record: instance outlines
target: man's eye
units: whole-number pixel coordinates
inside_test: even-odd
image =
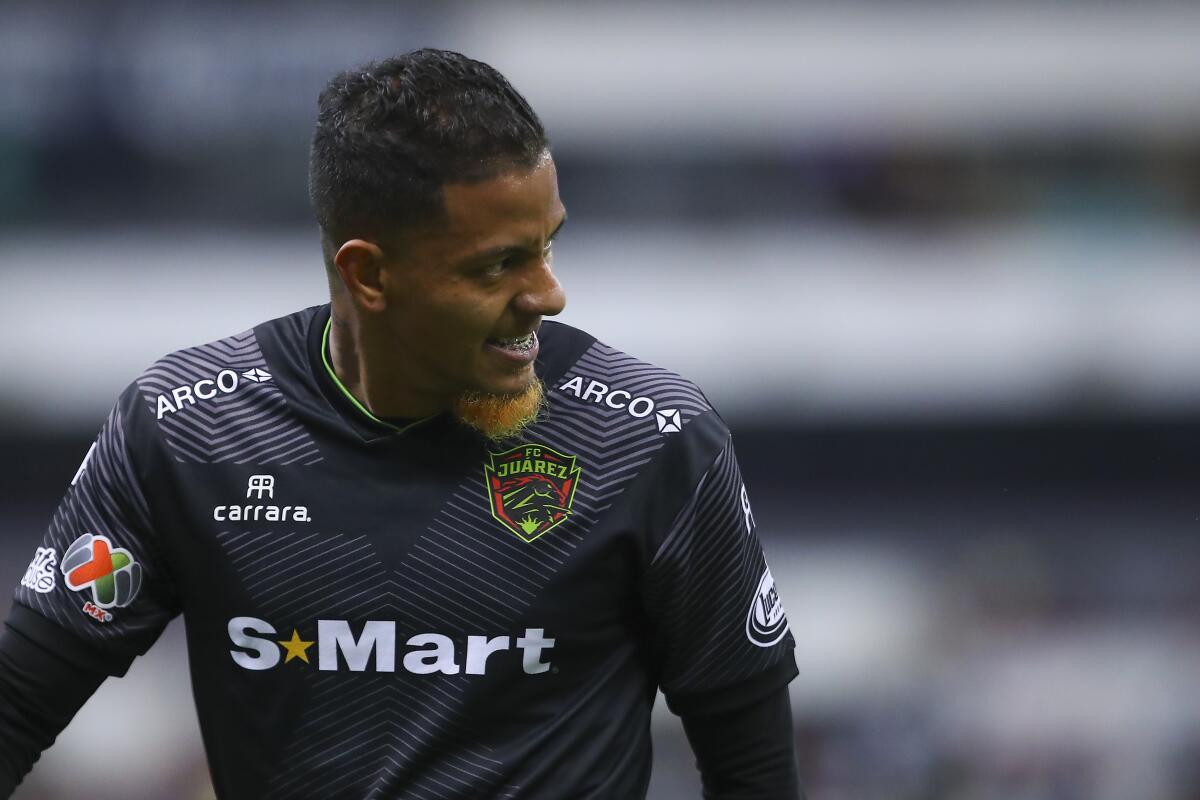
[[[505,259],[504,261],[496,262],[485,267],[481,270],[481,274],[487,277],[500,277],[504,272],[508,263]]]

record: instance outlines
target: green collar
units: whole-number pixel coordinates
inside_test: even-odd
[[[414,421],[402,427],[393,424],[376,416],[361,403],[345,386],[337,375],[332,366],[329,356],[329,339],[332,323],[332,316],[326,324],[323,334],[321,346],[321,354],[323,363],[328,374],[334,383],[343,394],[361,413],[374,422],[389,428],[395,432],[402,433],[438,415],[434,415]]]

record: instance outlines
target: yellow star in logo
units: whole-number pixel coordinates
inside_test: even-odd
[[[310,663],[306,652],[308,648],[312,646],[314,642],[310,641],[305,641],[300,638],[297,630],[293,628],[293,635],[289,641],[278,641],[286,649],[287,653],[285,664],[289,662],[294,658],[298,658],[302,660],[306,663]]]

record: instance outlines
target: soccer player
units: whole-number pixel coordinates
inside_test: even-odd
[[[161,359],[130,384],[100,429],[18,588],[0,647],[0,797],[6,797],[106,675],[122,675],[177,613],[185,616],[194,694],[214,785],[220,798],[614,798],[645,797],[651,762],[649,719],[657,688],[684,722],[708,798],[796,798],[798,789],[787,684],[796,675],[791,634],[762,550],[727,428],[695,385],[548,318],[564,309],[565,295],[552,270],[552,242],[566,219],[546,134],[526,100],[493,68],[455,53],[425,49],[336,76],[321,95],[309,177],[330,287],[330,302]]]

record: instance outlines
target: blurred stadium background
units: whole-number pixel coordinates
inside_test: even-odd
[[[56,504],[118,391],[143,367],[168,350],[225,335],[325,298],[322,271],[306,197],[306,149],[319,87],[337,69],[423,45],[455,48],[496,65],[530,100],[551,130],[571,222],[558,242],[557,265],[571,301],[563,320],[696,379],[732,423],[763,539],[797,638],[800,676],[792,686],[801,770],[812,800],[1194,800],[1200,797],[1200,368],[1200,10],[1188,3],[861,3],[522,4],[5,3],[0,36],[0,309],[9,331],[0,353],[1,586],[15,586]],[[181,631],[176,624],[124,680],[108,682],[17,793],[18,798],[202,799],[207,779],[188,686]],[[699,797],[691,756],[674,717],[656,715],[655,800]]]

